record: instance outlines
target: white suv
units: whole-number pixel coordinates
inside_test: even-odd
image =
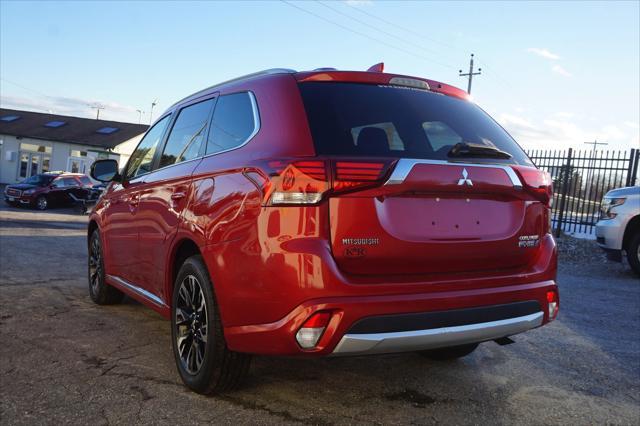
[[[640,187],[635,186],[611,190],[603,198],[601,209],[600,219],[596,225],[597,244],[606,251],[610,260],[622,261],[622,251],[625,250],[630,266],[640,276]]]

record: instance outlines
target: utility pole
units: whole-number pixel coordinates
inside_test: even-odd
[[[464,74],[463,75],[462,70],[459,70],[459,76],[464,77],[468,77],[468,89],[467,91],[469,95],[471,92],[472,83],[472,79],[474,75],[480,75],[481,73],[481,68],[478,68],[478,71],[474,73],[474,54],[471,54],[469,70],[469,72]]]
[[[105,109],[105,107],[99,104],[95,104],[93,105],[89,105],[91,108],[96,110],[97,111],[96,120],[100,120],[99,119],[100,110]]]
[[[139,116],[139,119],[138,124],[141,124],[141,117],[143,113],[144,115],[144,111],[140,109],[137,109],[136,112],[138,112]]]
[[[586,189],[586,185],[590,185],[591,178],[592,172],[593,164],[595,161],[595,155],[597,148],[598,145],[608,145],[608,143],[604,143],[598,142],[595,140],[591,142],[584,142],[584,144],[591,145],[592,145],[592,152],[591,152],[589,164],[587,172],[587,177],[585,185]]]
[[[157,104],[157,99],[151,103],[150,115],[149,124],[150,125],[152,124],[153,110],[154,108]]]

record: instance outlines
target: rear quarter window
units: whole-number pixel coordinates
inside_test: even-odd
[[[259,125],[259,120],[257,112],[257,108],[253,95],[248,92],[241,92],[239,93],[230,94],[220,96],[214,110],[211,122],[211,127],[207,144],[207,154],[211,154],[225,151],[239,147],[245,143],[257,132]]]

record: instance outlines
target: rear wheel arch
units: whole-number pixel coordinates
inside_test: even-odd
[[[167,275],[167,282],[166,289],[167,301],[171,302],[172,298],[174,284],[182,264],[191,256],[202,255],[199,247],[192,239],[184,238],[177,242],[175,245],[168,263],[169,269]]]

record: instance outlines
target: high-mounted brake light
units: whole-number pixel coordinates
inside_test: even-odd
[[[416,88],[420,89],[429,90],[430,88],[429,84],[422,80],[410,78],[400,77],[394,77],[389,80],[389,85],[402,86]]]
[[[339,160],[335,161],[325,160],[276,160],[267,162],[268,170],[265,174],[252,171],[244,173],[263,190],[264,204],[273,206],[286,205],[311,205],[319,203],[327,193],[337,194],[374,187],[381,184],[392,162],[391,160],[383,159],[379,161],[357,161]]]
[[[306,320],[305,322],[296,334],[296,340],[303,349],[310,349],[316,346],[330,321],[332,315],[328,312],[317,312]]]

